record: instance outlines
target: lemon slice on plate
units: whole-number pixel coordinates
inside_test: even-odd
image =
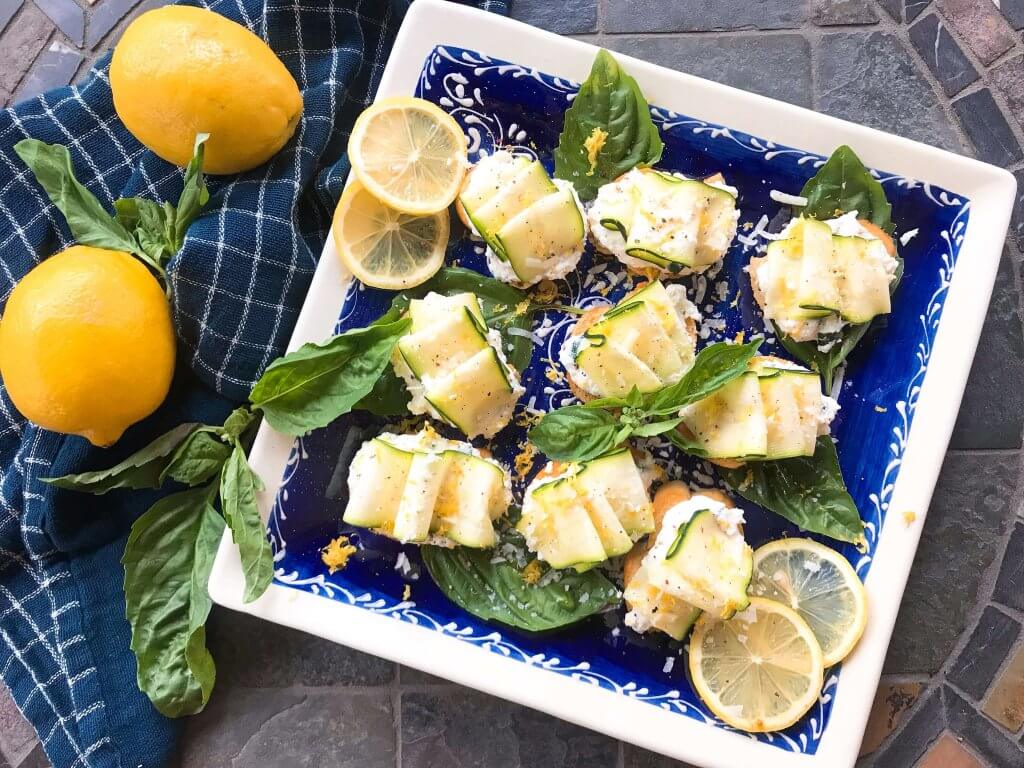
[[[823,683],[824,665],[821,649],[809,626],[795,611],[780,603],[753,596],[749,607],[728,620],[720,620],[703,613],[696,625],[689,644],[689,665],[692,682],[699,695],[712,712],[727,724],[747,732],[766,732],[784,729],[799,720],[816,702]]]
[[[332,232],[340,259],[353,275],[367,285],[392,290],[401,290],[424,283],[443,266],[449,233],[449,216],[447,211],[421,216],[407,214],[391,208],[376,198],[354,179],[345,190],[335,211]]]
[[[372,194],[395,209],[408,213],[423,214],[435,213],[448,207],[459,192],[467,167],[467,143],[465,135],[454,119],[434,104],[418,98],[397,97],[380,100],[362,112],[356,121],[348,145],[348,155],[357,178]]]
[[[830,667],[845,658],[858,642],[866,626],[868,613],[866,590],[851,565],[842,554],[813,540],[790,538],[769,543],[755,550],[753,574],[748,593],[780,602],[792,608],[808,623],[822,647],[825,666]]]

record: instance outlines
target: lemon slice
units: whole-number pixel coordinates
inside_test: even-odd
[[[372,195],[354,179],[345,190],[335,212],[332,232],[341,261],[358,279],[370,286],[392,290],[401,290],[424,283],[443,266],[449,233],[449,217],[447,211],[421,216],[407,214],[389,207]]]
[[[750,594],[768,598],[788,605],[808,623],[822,647],[825,666],[830,667],[845,658],[859,641],[867,622],[867,597],[865,588],[847,559],[833,549],[811,540],[791,538],[768,543],[755,551],[752,581],[749,588]]]
[[[415,214],[435,213],[448,207],[458,194],[468,165],[466,136],[454,119],[434,104],[418,98],[397,97],[379,100],[362,112],[356,121],[348,145],[349,160],[359,181],[375,196],[397,210]]]
[[[794,724],[815,704],[823,683],[824,665],[821,649],[809,626],[797,613],[783,604],[754,596],[749,607],[728,620],[720,620],[703,613],[696,625],[689,645],[689,668],[695,689],[711,711],[730,726],[749,732],[764,732],[780,730]]]

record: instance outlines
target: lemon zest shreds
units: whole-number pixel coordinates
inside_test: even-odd
[[[403,601],[408,601],[411,596],[411,587],[409,584],[405,584],[402,597]]]
[[[520,452],[514,457],[514,466],[517,476],[521,480],[525,480],[526,476],[532,468],[537,452],[536,446],[532,443],[524,440],[519,443]]]
[[[333,574],[339,570],[345,568],[350,557],[357,552],[357,548],[350,544],[347,536],[342,535],[329,542],[321,551],[321,557],[322,561],[328,568],[329,574]]]
[[[741,330],[737,332],[734,338],[734,342],[737,344],[743,344],[745,339],[745,330]]]
[[[608,132],[599,127],[595,127],[588,138],[584,140],[583,144],[587,151],[588,160],[590,168],[586,175],[593,176],[596,170],[598,156],[609,136]]]
[[[556,383],[562,380],[562,377],[560,373],[554,369],[550,367],[545,367],[545,375],[547,379],[553,383]]]
[[[537,286],[532,294],[534,301],[541,304],[547,304],[552,302],[558,295],[558,287],[556,283],[549,279],[543,279]]]
[[[521,316],[525,314],[529,311],[531,304],[529,300],[523,300],[516,305],[514,312],[515,316]]]
[[[915,512],[908,510],[903,513],[903,519],[906,526],[910,527],[915,521],[916,523],[917,515]]]
[[[529,585],[536,584],[542,575],[543,571],[540,561],[534,558],[521,572],[521,575],[523,582]]]

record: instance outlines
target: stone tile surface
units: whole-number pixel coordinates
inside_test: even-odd
[[[968,618],[984,574],[998,556],[999,545],[1014,514],[1019,468],[1016,456],[950,454],[946,460],[934,494],[885,665],[886,672],[896,674],[922,673],[934,674],[949,655],[961,634],[967,629]]]
[[[823,25],[872,24],[879,20],[875,10],[874,3],[870,0],[814,0],[812,19],[816,24]]]
[[[682,37],[665,36],[651,37],[608,37],[604,42],[611,49],[642,58],[667,67],[803,106],[812,105],[810,43],[802,36],[793,33],[759,37],[716,36]]]
[[[0,37],[0,100],[7,101],[13,94],[27,67],[27,62],[32,62],[45,45],[53,27],[48,17],[31,4],[26,4],[10,23]]]
[[[402,768],[468,768],[472,766],[501,766],[505,768],[615,768],[618,754],[618,744],[607,737],[529,709],[463,689],[447,692],[417,692],[404,694],[402,698]]]
[[[882,681],[876,693],[860,750],[860,756],[872,754],[897,728],[905,715],[916,703],[923,687],[920,683],[895,683]]]
[[[0,31],[1,33],[21,6],[21,0],[0,0]]]
[[[988,89],[982,89],[959,99],[952,104],[975,149],[976,156],[980,159],[993,164],[1003,166],[1021,159],[1022,155],[1021,149],[1013,132]]]
[[[874,757],[872,764],[883,768],[908,768],[914,765],[926,752],[932,743],[943,730],[943,706],[940,688],[933,688],[923,695],[923,699],[904,726]]]
[[[921,18],[909,28],[909,36],[914,46],[932,73],[939,81],[947,96],[953,96],[978,79],[979,74],[969,59],[963,52],[940,18],[937,14],[930,14]]]
[[[991,72],[991,78],[997,90],[1006,101],[1012,116],[1020,126],[1024,126],[1024,56],[1011,58],[994,68]]]
[[[1024,645],[1022,645],[1010,659],[1006,667],[990,691],[983,708],[983,712],[1011,732],[1018,732],[1024,725]]]
[[[695,768],[689,764],[631,745],[626,744],[624,748],[623,768]]]
[[[987,605],[968,642],[947,674],[948,680],[977,700],[982,699],[1020,634],[1020,624],[1015,620],[996,608]]]
[[[820,44],[818,80],[820,90],[819,105],[823,112],[955,151],[960,151],[960,143],[934,93],[897,37],[883,32],[848,32],[824,35]]]
[[[218,664],[218,685],[260,688],[299,686],[313,687],[347,685],[384,685],[394,680],[395,665],[391,662],[350,649],[326,640],[217,606],[208,624],[208,644]]]
[[[930,4],[931,0],[905,0],[904,17],[905,21],[909,22],[914,20],[918,15],[924,11],[926,7]]]
[[[1024,0],[1000,0],[999,6],[1002,14],[1009,24],[1016,30],[1024,29]]]
[[[605,4],[605,31],[614,33],[631,32],[667,32],[754,29],[785,29],[797,27],[805,20],[807,11],[805,3],[782,0],[691,0],[684,2],[666,2],[662,0],[616,0]]]
[[[1003,734],[997,726],[977,711],[951,688],[947,686],[943,692],[947,721],[951,730],[966,742],[994,768],[1020,768],[1024,763],[1024,748]]]
[[[958,449],[992,449],[1017,448],[1021,446],[1021,435],[1024,428],[1024,392],[1016,384],[1024,374],[1024,338],[1010,252],[1005,250],[1000,265],[984,325],[952,438],[950,447]]]
[[[17,90],[17,99],[26,99],[57,87],[67,85],[73,78],[84,58],[80,52],[59,41],[53,41],[38,57]]]
[[[983,64],[989,64],[1012,47],[1015,41],[1012,30],[1000,13],[995,3],[976,0],[937,0],[938,7]]]
[[[919,768],[984,768],[983,764],[979,761],[977,757],[967,750],[960,740],[948,732],[944,732],[929,750],[919,764]]]
[[[27,759],[33,750],[37,740],[35,732],[22,716],[7,688],[0,681],[0,757],[16,768]]]
[[[997,602],[1011,607],[1019,611],[1024,611],[1024,523],[1018,522],[1015,526],[1005,554],[993,594],[993,598]]]
[[[85,10],[74,0],[32,0],[68,38],[75,45],[80,46],[84,44],[85,22]]]
[[[554,3],[547,0],[519,0],[511,5],[510,15],[514,18],[559,34],[576,34],[596,31],[597,20],[596,0],[563,0],[563,2]]]

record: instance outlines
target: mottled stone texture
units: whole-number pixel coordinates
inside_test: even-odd
[[[562,34],[586,33],[595,31],[597,21],[596,0],[563,0],[563,2],[550,2],[550,0],[520,0],[512,4],[510,15],[514,18],[545,29]]]
[[[947,96],[954,95],[979,78],[978,72],[947,29],[937,14],[928,14],[909,28],[910,39],[925,63],[942,86]]]
[[[944,732],[931,748],[919,764],[920,768],[984,768],[983,764],[958,739],[949,732]]]
[[[918,683],[893,683],[883,681],[878,687],[860,749],[861,756],[869,755],[876,751],[881,745],[898,727],[907,711],[912,708],[917,701],[923,687]]]
[[[1013,132],[988,89],[982,89],[957,100],[953,106],[975,149],[975,153],[978,158],[996,165],[1006,165],[1021,159],[1021,149]]]
[[[663,32],[756,29],[786,29],[800,26],[806,17],[806,3],[787,0],[687,0],[683,2],[666,2],[662,0],[616,0],[605,4],[605,32]]]
[[[961,652],[947,675],[949,680],[975,699],[981,699],[1017,640],[1021,630],[1019,623],[998,609],[988,606],[984,611],[967,644]]]
[[[975,0],[937,0],[937,4],[982,63],[989,64],[1012,47],[1015,41],[1012,31],[994,3]]]
[[[820,25],[871,24],[877,21],[878,17],[875,11],[874,4],[871,0],[815,0],[814,4],[813,21]]]

